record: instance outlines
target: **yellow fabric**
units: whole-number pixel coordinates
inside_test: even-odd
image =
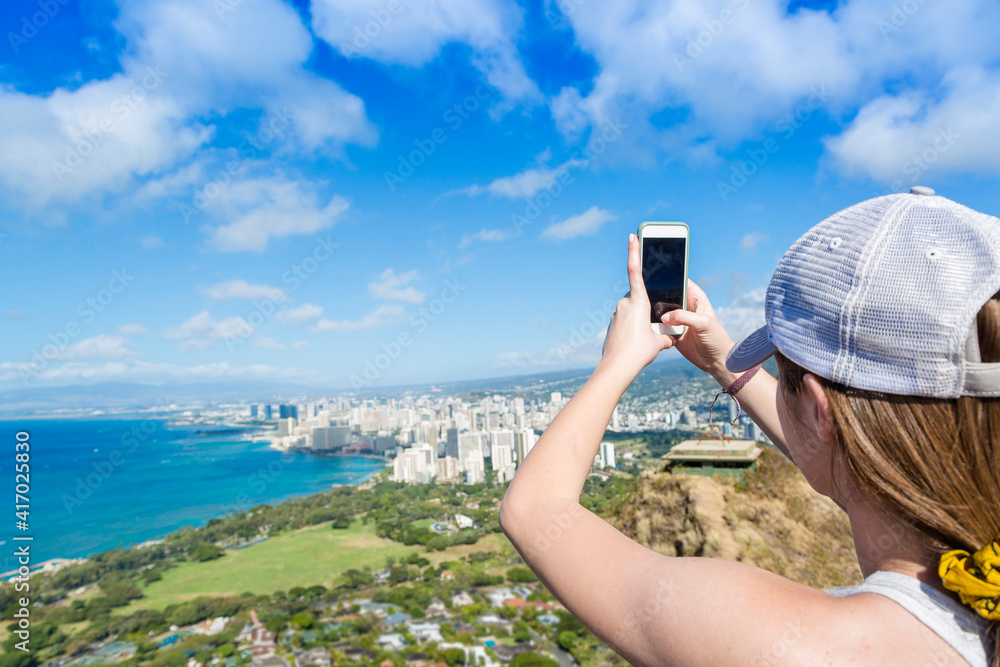
[[[940,557],[939,574],[946,589],[957,592],[962,602],[971,607],[982,617],[991,620],[1000,620],[1000,536],[984,548],[971,555],[965,550],[954,550],[944,554]]]

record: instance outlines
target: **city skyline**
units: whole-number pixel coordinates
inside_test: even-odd
[[[813,223],[861,199],[921,184],[988,214],[1000,211],[995,142],[1000,141],[1000,48],[993,38],[1000,8],[982,0],[954,8],[925,3],[731,1],[620,3],[613,8],[584,0],[412,2],[122,0],[87,3],[21,0],[0,7],[5,42],[0,51],[0,248],[10,279],[3,311],[0,391],[102,383],[293,383],[349,391],[593,367],[613,305],[627,290],[624,267],[626,237],[644,220],[680,220],[691,226],[690,276],[705,289],[734,338],[763,323],[763,290],[782,252]]]

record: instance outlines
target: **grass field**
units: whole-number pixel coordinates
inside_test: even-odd
[[[376,569],[384,568],[387,557],[404,558],[413,552],[422,550],[421,546],[406,546],[377,536],[373,524],[365,526],[355,520],[347,530],[332,530],[330,522],[278,535],[251,547],[239,550],[227,550],[222,558],[204,563],[187,562],[165,572],[162,579],[145,588],[145,596],[122,610],[125,614],[140,608],[162,609],[170,604],[192,599],[202,595],[215,596],[248,592],[259,594],[319,584],[329,587],[340,574],[348,569],[363,569],[366,565]]]
[[[503,534],[491,534],[484,537],[476,544],[454,546],[442,551],[425,552],[421,545],[408,546],[376,536],[374,525],[363,525],[356,519],[347,530],[332,530],[330,522],[278,535],[246,549],[226,551],[224,557],[203,563],[187,562],[165,572],[162,579],[149,585],[144,591],[145,597],[118,611],[127,614],[139,609],[163,609],[169,605],[203,596],[237,595],[246,592],[259,594],[319,584],[329,587],[340,574],[349,569],[362,569],[369,565],[374,571],[383,568],[388,556],[400,560],[415,552],[420,552],[434,564],[456,560],[475,552],[498,551],[511,545]]]

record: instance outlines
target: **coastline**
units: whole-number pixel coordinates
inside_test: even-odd
[[[55,572],[67,566],[86,562],[90,557],[103,553],[109,549],[98,550],[82,556],[72,557],[54,556],[36,564],[32,565],[29,577],[37,574]],[[355,481],[348,483],[331,483],[330,488],[301,494],[294,494],[269,503],[275,505],[340,488],[355,487],[361,490],[370,489],[374,484],[375,478],[384,471],[384,467],[366,474]],[[163,534],[160,538],[144,540],[137,543],[122,543],[117,547],[111,547],[111,549],[122,548],[127,549],[142,548],[146,546],[160,543],[171,534],[191,528],[199,528],[207,525],[209,521],[229,515],[239,510],[231,510],[202,520],[199,525],[188,525],[180,527]],[[7,581],[19,575],[16,569],[9,572],[0,573],[0,581]],[[350,455],[345,454],[337,456],[356,458],[367,458],[385,460],[376,456]]]
[[[272,505],[341,487],[352,487],[370,484],[389,464],[384,458],[354,454],[327,456],[290,456],[271,446],[270,439],[226,431],[233,426],[222,426],[218,434],[198,423],[182,428],[164,426],[165,419],[107,417],[96,419],[24,419],[18,426],[31,432],[35,453],[31,467],[47,470],[32,487],[32,534],[37,552],[33,562],[85,559],[118,547],[131,548],[189,527],[202,527],[212,520],[262,504]],[[0,558],[0,572],[12,569],[18,564],[10,558]]]

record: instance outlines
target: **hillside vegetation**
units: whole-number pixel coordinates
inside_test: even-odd
[[[672,556],[707,556],[739,561],[758,566],[816,588],[822,589],[859,583],[862,579],[856,558],[848,518],[831,500],[816,493],[796,468],[775,450],[766,449],[756,471],[745,476],[741,483],[718,477],[710,478],[646,471],[638,482],[631,496],[609,520],[625,534],[660,553]]]

